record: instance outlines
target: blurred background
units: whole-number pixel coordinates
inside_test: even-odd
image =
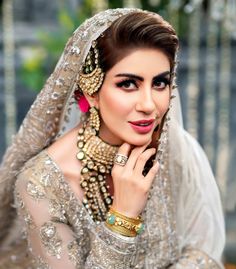
[[[227,239],[224,255],[225,263],[236,264],[236,132],[236,0],[122,0],[10,0],[0,0],[1,13],[0,34],[0,161],[7,146],[11,142],[12,136],[17,130],[35,97],[42,87],[46,79],[52,71],[61,53],[68,38],[77,27],[88,17],[99,11],[109,8],[126,7],[138,7],[159,13],[175,27],[181,42],[178,71],[178,85],[181,96],[185,128],[197,139],[203,147],[209,159],[221,192],[225,215]]]

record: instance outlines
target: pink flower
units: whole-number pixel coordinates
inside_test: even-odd
[[[79,107],[81,111],[82,112],[87,113],[90,107],[90,106],[86,98],[80,90],[75,90],[74,95],[75,100],[76,100]]]
[[[82,95],[77,102],[78,102],[79,107],[81,111],[85,113],[85,112],[89,112],[88,111],[90,107],[90,106],[87,100],[84,95]]]

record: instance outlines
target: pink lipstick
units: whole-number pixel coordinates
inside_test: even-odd
[[[136,132],[141,134],[145,134],[149,132],[153,129],[154,123],[154,119],[149,119],[151,120],[143,120],[133,121],[129,121],[129,122],[131,126]]]

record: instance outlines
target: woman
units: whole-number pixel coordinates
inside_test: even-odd
[[[224,244],[224,225],[219,194],[206,157],[194,139],[182,129],[181,112],[178,97],[173,99],[174,80],[178,40],[173,28],[158,15],[135,9],[115,9],[100,13],[88,20],[76,30],[68,42],[56,68],[30,110],[11,146],[6,153],[1,170],[2,194],[1,213],[5,220],[1,224],[4,255],[1,260],[2,268],[108,268],[223,268],[220,260]],[[15,204],[19,217],[15,219],[15,212],[10,210],[11,194],[16,176],[15,193]],[[81,119],[75,99],[78,103],[84,115]],[[23,223],[23,238],[17,231],[22,230]],[[27,238],[28,246],[24,244]],[[28,248],[28,254],[24,254]]]

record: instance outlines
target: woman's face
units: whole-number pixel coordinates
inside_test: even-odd
[[[132,145],[139,146],[151,142],[152,135],[155,128],[161,121],[169,106],[170,94],[170,64],[166,55],[158,49],[136,49],[127,56],[117,63],[107,72],[102,86],[97,97],[97,107],[99,108],[101,117],[101,125],[99,135],[104,141],[114,145],[119,145],[126,142]]]

